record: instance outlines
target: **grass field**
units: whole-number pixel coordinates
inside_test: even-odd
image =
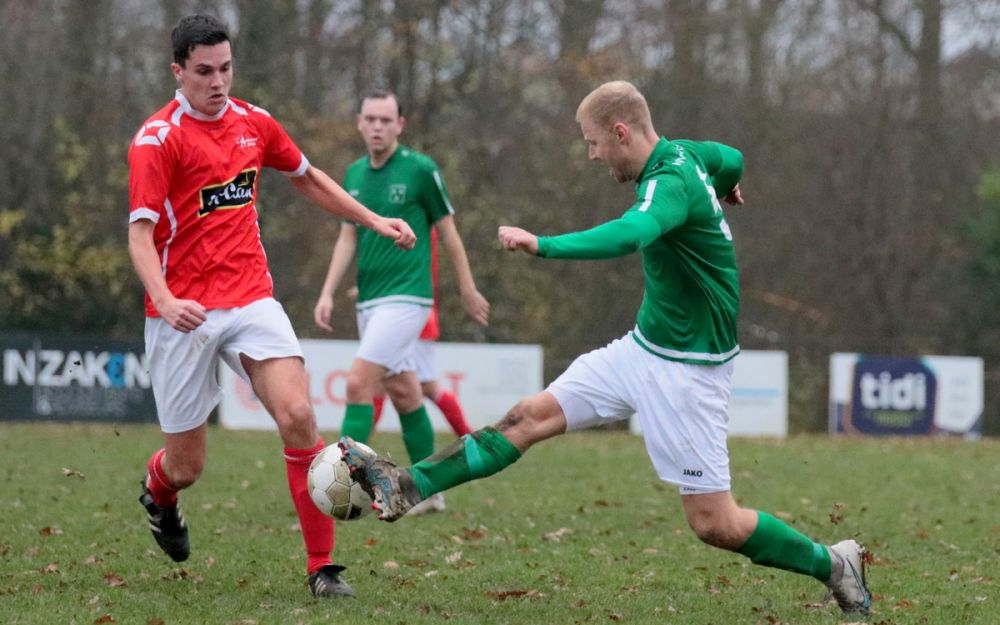
[[[583,433],[544,444],[499,476],[450,491],[446,513],[385,524],[370,518],[338,525],[336,559],[350,567],[345,575],[358,593],[358,600],[333,602],[312,599],[305,586],[301,542],[286,488],[277,434],[212,430],[209,441],[209,462],[202,480],[183,496],[193,547],[192,558],[179,567],[157,551],[135,498],[145,460],[160,440],[157,429],[142,427],[18,425],[0,424],[0,623],[136,623],[141,625],[212,624],[379,623],[383,625],[438,623],[548,624],[553,623],[763,624],[848,623],[834,606],[820,604],[824,589],[812,579],[750,565],[744,558],[701,545],[686,527],[675,489],[657,482],[639,439],[623,433]],[[734,440],[731,445],[735,492],[741,501],[785,518],[806,534],[827,542],[855,536],[877,555],[868,579],[876,598],[872,623],[994,625],[1000,620],[1000,441],[854,440],[801,437],[782,442]],[[399,437],[383,433],[373,446],[402,457]]]

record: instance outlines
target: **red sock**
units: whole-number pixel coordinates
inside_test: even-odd
[[[162,460],[166,450],[162,448],[153,453],[147,464],[148,473],[147,486],[153,498],[154,503],[158,506],[168,508],[173,507],[177,505],[177,493],[179,492],[168,479],[162,465]]]
[[[304,449],[285,448],[284,453],[289,489],[298,517],[307,553],[307,569],[310,574],[323,566],[332,563],[331,555],[334,545],[334,524],[333,519],[323,514],[312,502],[307,485],[308,471],[312,461],[323,449],[325,445],[321,438],[315,447]]]
[[[385,395],[380,395],[373,398],[374,417],[373,424],[373,432],[375,427],[378,423],[381,417],[385,401]]]
[[[471,433],[471,429],[465,418],[463,411],[455,395],[451,392],[444,389],[440,389],[437,395],[433,400],[440,410],[457,436],[461,437],[466,434]]]

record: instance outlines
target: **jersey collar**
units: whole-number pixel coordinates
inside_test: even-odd
[[[200,112],[193,108],[190,103],[178,88],[175,93],[175,99],[179,102],[179,107],[174,116],[174,124],[179,126],[180,114],[185,114],[200,121],[212,122],[220,120],[233,105],[232,101],[227,97],[226,105],[216,114],[210,116]]]
[[[641,173],[636,180],[636,184],[640,184],[659,170],[662,163],[670,158],[675,158],[679,156],[676,146],[664,137],[661,137],[658,141],[646,162]]]

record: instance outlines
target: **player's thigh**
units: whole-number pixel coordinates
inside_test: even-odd
[[[189,334],[177,331],[161,318],[147,318],[145,326],[145,343],[151,383],[161,428],[164,433],[173,434],[193,430],[204,423],[221,398],[221,391],[216,380],[221,338],[225,324],[225,311],[210,310],[204,323]]]
[[[682,495],[728,491],[730,487],[729,458],[727,444],[728,405],[731,385],[732,363],[717,365],[698,365],[669,361],[649,354],[648,376],[637,396],[637,414],[647,450],[659,477],[678,486]]]
[[[641,350],[629,336],[616,340],[607,346],[577,357],[566,371],[550,384],[547,390],[559,404],[565,417],[567,430],[580,430],[629,417],[635,410],[631,379],[642,373],[635,366],[632,345]]]
[[[310,416],[308,381],[303,362],[302,351],[290,322],[281,305],[272,298],[266,298],[237,309],[233,309],[233,318],[226,329],[221,351],[222,360],[236,373],[248,383],[269,413],[277,419],[293,416]]]
[[[401,303],[389,303],[358,311],[358,323],[360,338],[356,357],[381,366],[387,370],[387,375],[393,375],[405,371],[416,371],[412,352],[419,340],[419,336],[431,311],[430,307]]]
[[[243,307],[231,309],[232,316],[222,338],[221,355],[224,362],[247,383],[252,383],[249,373],[243,365],[243,355],[254,361],[263,361],[280,358],[292,358],[303,359],[302,351],[289,319],[280,303],[272,298],[263,298]]]
[[[275,418],[308,417],[311,411],[309,398],[308,379],[302,359],[298,357],[280,357],[257,361],[244,354],[241,358],[241,364],[248,374],[253,391],[267,411]]]

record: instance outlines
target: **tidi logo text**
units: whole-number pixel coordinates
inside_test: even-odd
[[[889,372],[882,372],[877,376],[872,373],[864,373],[859,380],[861,402],[866,409],[921,410],[926,408],[927,399],[926,376],[922,373],[908,373],[895,380]]]

